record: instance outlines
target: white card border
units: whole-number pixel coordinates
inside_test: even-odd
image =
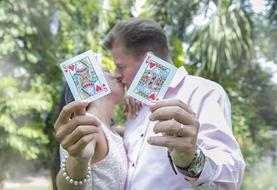
[[[77,61],[86,57],[88,57],[94,68],[96,73],[98,73],[98,77],[100,81],[106,84],[107,90],[105,91],[100,92],[97,94],[93,96],[91,96],[83,100],[93,101],[102,97],[110,93],[111,93],[111,91],[106,79],[104,76],[103,72],[96,58],[94,57],[97,55],[90,50],[74,57],[61,63],[60,66],[61,69],[63,73],[71,91],[75,100],[82,100],[82,99],[78,92],[75,84],[71,77],[65,74],[63,66],[65,65],[66,67],[69,63],[70,64],[77,62]],[[94,64],[92,63],[96,63],[97,64]]]
[[[177,68],[173,65],[161,59],[153,54],[148,54],[144,60],[134,79],[127,92],[127,95],[131,96],[140,101],[148,105],[152,105],[156,103],[140,96],[133,92],[138,84],[140,79],[142,75],[149,63],[147,64],[145,63],[147,59],[149,59],[159,63],[170,69],[170,72],[163,85],[157,97],[155,98],[163,99],[164,96],[167,91],[170,84],[177,71]],[[150,59],[149,57],[150,55]]]

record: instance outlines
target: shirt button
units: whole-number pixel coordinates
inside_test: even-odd
[[[133,168],[135,165],[135,163],[133,163],[132,166]]]
[[[145,136],[144,135],[143,132],[140,136],[141,137]]]

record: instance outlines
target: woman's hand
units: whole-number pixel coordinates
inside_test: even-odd
[[[97,139],[97,135],[99,134],[100,130],[99,126],[101,125],[100,121],[92,115],[86,114],[86,108],[90,102],[80,101],[74,101],[63,107],[62,111],[61,111],[57,120],[56,121],[54,126],[56,130],[56,137],[57,141],[61,144],[64,149],[68,151],[69,155],[76,158],[84,159],[88,161],[92,158],[95,152],[95,146]],[[73,113],[75,115],[72,119],[70,118]]]
[[[138,101],[130,96],[125,96],[124,99],[124,112],[128,113],[128,117],[135,117],[139,114],[138,113],[142,107],[142,103]]]

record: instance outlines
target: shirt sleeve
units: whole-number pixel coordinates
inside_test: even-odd
[[[245,165],[243,157],[240,150],[240,147],[232,133],[231,114],[231,109],[229,99],[222,87],[208,91],[204,96],[202,95],[197,104],[198,107],[196,115],[200,123],[200,127],[197,142],[198,147],[202,150],[206,158],[206,160],[203,169],[199,178],[191,178],[184,176],[186,180],[190,182],[196,189],[217,189],[234,190],[239,189],[242,182]],[[181,171],[177,169],[178,174],[184,175]]]

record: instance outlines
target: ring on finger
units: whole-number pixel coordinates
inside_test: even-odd
[[[183,132],[184,126],[181,122],[180,125],[180,129],[179,127],[176,133],[177,138],[178,137],[182,137],[183,136]]]

